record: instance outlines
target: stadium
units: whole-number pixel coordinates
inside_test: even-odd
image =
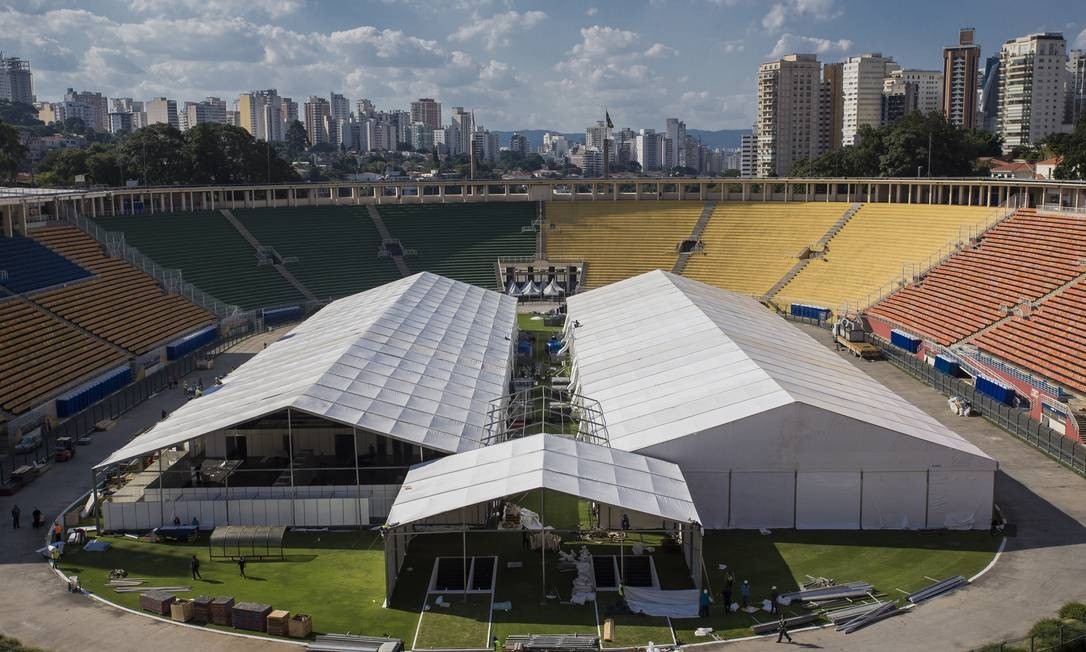
[[[191,397],[90,462],[87,497],[74,492],[65,525],[113,534],[108,554],[73,553],[84,587],[122,606],[138,606],[110,594],[106,570],[124,562],[153,578],[164,559],[186,559],[192,547],[172,543],[151,554],[125,538],[155,531],[205,540],[227,526],[272,533],[288,558],[321,557],[324,545],[351,551],[370,579],[350,597],[374,605],[360,615],[320,611],[319,598],[300,596],[291,608],[314,613],[315,631],[390,635],[411,649],[488,648],[492,638],[596,632],[610,646],[697,642],[690,604],[704,588],[716,598],[737,557],[748,557],[757,592],[802,590],[804,577],[875,583],[871,606],[927,588],[933,578],[977,576],[992,560],[1006,516],[996,498],[1002,460],[887,385],[907,373],[943,393],[960,413],[974,413],[1081,473],[1086,464],[1080,433],[1086,397],[1086,184],[1005,179],[603,179],[591,181],[432,181],[56,191],[0,190],[0,443],[10,454],[0,482],[12,494],[40,473],[41,459],[64,461],[126,414],[181,383]],[[584,546],[595,607],[573,600],[571,560]],[[731,613],[707,620],[723,639],[750,635],[753,618]],[[799,606],[787,614],[798,626],[816,623],[825,611]],[[811,545],[817,568],[781,552],[781,547]],[[215,357],[240,343],[250,350],[225,366]],[[649,617],[622,610],[639,599]]]

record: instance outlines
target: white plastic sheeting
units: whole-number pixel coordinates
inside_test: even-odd
[[[516,320],[516,299],[426,272],[333,302],[232,372],[218,391],[191,401],[100,463],[98,468],[171,446],[290,407],[297,410],[443,452],[452,453],[481,446],[490,401],[506,393]]]
[[[699,618],[700,594],[699,589],[675,590],[665,590],[642,587],[628,587],[623,587],[624,597],[631,610],[636,613],[641,613],[652,616],[675,618]]]
[[[675,464],[556,435],[538,434],[485,447],[414,466],[409,471],[388,517],[388,525],[393,527],[418,521],[466,507],[535,489],[547,489],[641,513],[681,522],[700,522],[681,471]]]
[[[978,487],[994,491],[994,478],[991,474],[977,473],[964,473],[932,469],[928,476],[929,490],[928,515],[927,519],[929,527],[953,529],[988,529],[991,519],[991,504],[977,499],[971,502],[962,498],[976,496]]]

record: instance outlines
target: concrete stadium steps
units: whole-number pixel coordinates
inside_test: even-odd
[[[106,256],[90,236],[73,227],[49,227],[32,230],[30,235],[51,248],[67,251],[79,264],[98,273],[91,281],[33,295],[31,299],[37,304],[95,335],[136,354],[141,354],[194,330],[214,323],[215,316],[179,296],[167,293],[151,278],[126,262]]]
[[[404,261],[413,273],[427,271],[486,288],[497,289],[497,261],[499,257],[531,256],[535,254],[536,232],[524,228],[531,227],[537,211],[537,202],[491,203],[420,205],[380,205],[376,207],[392,238],[400,240],[405,250],[414,250],[417,254],[404,256]]]
[[[684,272],[685,276],[723,288],[760,297],[768,293],[800,260],[800,254],[825,234],[851,206],[845,203],[807,202],[759,203],[719,203],[700,238],[704,247],[703,253],[691,255]]]
[[[708,201],[704,205],[691,233],[687,239],[696,243],[700,239],[705,228],[715,209],[716,205],[716,201]],[[684,252],[680,251],[677,259],[670,273],[678,275],[682,275],[689,260],[689,258],[697,252],[691,251]]]
[[[901,279],[905,267],[923,265],[946,248],[948,243],[958,238],[963,228],[975,226],[991,216],[995,209],[983,207],[885,204],[864,204],[839,232],[829,240],[821,257],[812,259],[794,279],[783,287],[772,300],[779,304],[801,303],[822,306],[837,312],[845,303],[852,308],[863,308],[878,298],[875,294]]]
[[[293,287],[270,265],[259,265],[256,252],[219,212],[198,212],[145,215],[131,215],[95,218],[95,222],[104,229],[125,234],[126,243],[164,267],[181,269],[184,280],[223,301],[248,309],[301,303],[305,297]]]
[[[550,259],[580,259],[586,261],[586,275],[581,289],[595,288],[656,269],[672,270],[678,259],[677,247],[681,241],[688,239],[703,209],[703,203],[688,201],[606,202],[549,202],[544,206],[547,243],[546,255]]]
[[[363,206],[344,206],[340,207],[309,207],[233,210],[234,217],[263,245],[272,248],[284,258],[298,258],[284,264],[285,269],[320,300],[325,301],[367,290],[399,278],[399,274],[390,258],[378,256],[382,239]]]
[[[933,269],[918,283],[907,286],[871,308],[869,314],[896,323],[945,345],[967,338],[1008,315],[1005,309],[1012,308],[1024,300],[1035,301],[1078,277],[1084,271],[1080,263],[1086,258],[1086,220],[1074,217],[1041,215],[1030,209],[1023,209],[987,232],[976,247],[963,249]]]
[[[22,413],[62,390],[106,369],[124,363],[129,357],[107,343],[88,335],[41,310],[25,299],[14,297],[0,297],[0,409],[16,414]]]

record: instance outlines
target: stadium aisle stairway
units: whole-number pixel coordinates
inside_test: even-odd
[[[348,207],[305,207],[243,210],[235,209],[232,213],[262,245],[273,248],[281,257],[297,257],[297,262],[286,263],[284,267],[321,300],[340,297],[370,289],[401,277],[390,257],[378,257],[381,238],[363,206]]]
[[[1042,302],[1028,318],[1014,317],[970,341],[979,348],[1022,368],[1081,392],[1086,391],[1086,282],[1078,282]]]
[[[1086,257],[1086,220],[1069,216],[1039,215],[1032,209],[1021,209],[1013,216],[988,231],[975,248],[966,248],[935,268],[918,284],[907,286],[873,307],[869,314],[895,322],[945,345],[961,340],[1006,316],[1005,308],[1013,307],[1024,299],[1035,300],[1073,279],[1085,270],[1080,264]]]
[[[95,220],[103,229],[125,233],[126,243],[164,267],[181,269],[184,280],[220,300],[247,309],[298,304],[305,298],[270,265],[258,263],[258,254],[219,212],[185,213],[100,217]]]
[[[148,352],[155,347],[215,321],[214,315],[194,305],[182,297],[166,293],[153,279],[124,261],[106,256],[92,237],[74,227],[41,227],[30,232],[32,237],[55,251],[62,253],[97,275],[92,281],[33,295],[30,299],[51,311],[104,339],[137,354]]]
[[[719,203],[701,236],[704,252],[692,254],[682,275],[726,289],[761,297],[799,261],[798,255],[806,248],[815,244],[850,207],[850,203],[802,202],[783,203]]]
[[[951,241],[958,238],[960,228],[976,225],[992,215],[996,208],[978,207],[885,204],[865,204],[828,243],[823,257],[811,259],[803,270],[772,298],[781,307],[794,302],[822,306],[837,312],[843,303],[862,305],[878,291],[901,277],[904,266],[925,263]]]
[[[381,205],[377,208],[393,239],[399,239],[405,249],[418,251],[416,255],[405,256],[404,260],[412,272],[428,271],[482,287],[495,289],[497,282],[497,261],[498,257],[531,256],[535,254],[536,232],[522,230],[536,220],[537,202],[498,202],[430,205]]]
[[[677,247],[681,241],[688,239],[703,207],[702,202],[690,201],[601,202],[554,202],[545,203],[547,257],[556,260],[585,260],[586,276],[581,290],[596,288],[658,268],[670,272],[678,258]]]
[[[11,297],[0,297],[0,409],[18,414],[40,403],[43,399],[76,382],[124,362],[127,357],[116,349],[39,310],[26,301]]]

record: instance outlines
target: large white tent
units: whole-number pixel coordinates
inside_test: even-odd
[[[143,455],[289,408],[446,453],[453,453],[481,446],[491,400],[506,394],[512,364],[516,316],[516,299],[471,285],[425,272],[332,302],[227,376],[220,388],[188,403],[100,463],[97,468]]]
[[[606,419],[611,446],[677,463],[681,467],[706,528],[790,527],[818,529],[886,528],[986,528],[990,520],[996,462],[974,446],[748,296],[740,295],[657,270],[569,298],[567,332],[573,357],[573,384],[577,392],[599,402]]]

